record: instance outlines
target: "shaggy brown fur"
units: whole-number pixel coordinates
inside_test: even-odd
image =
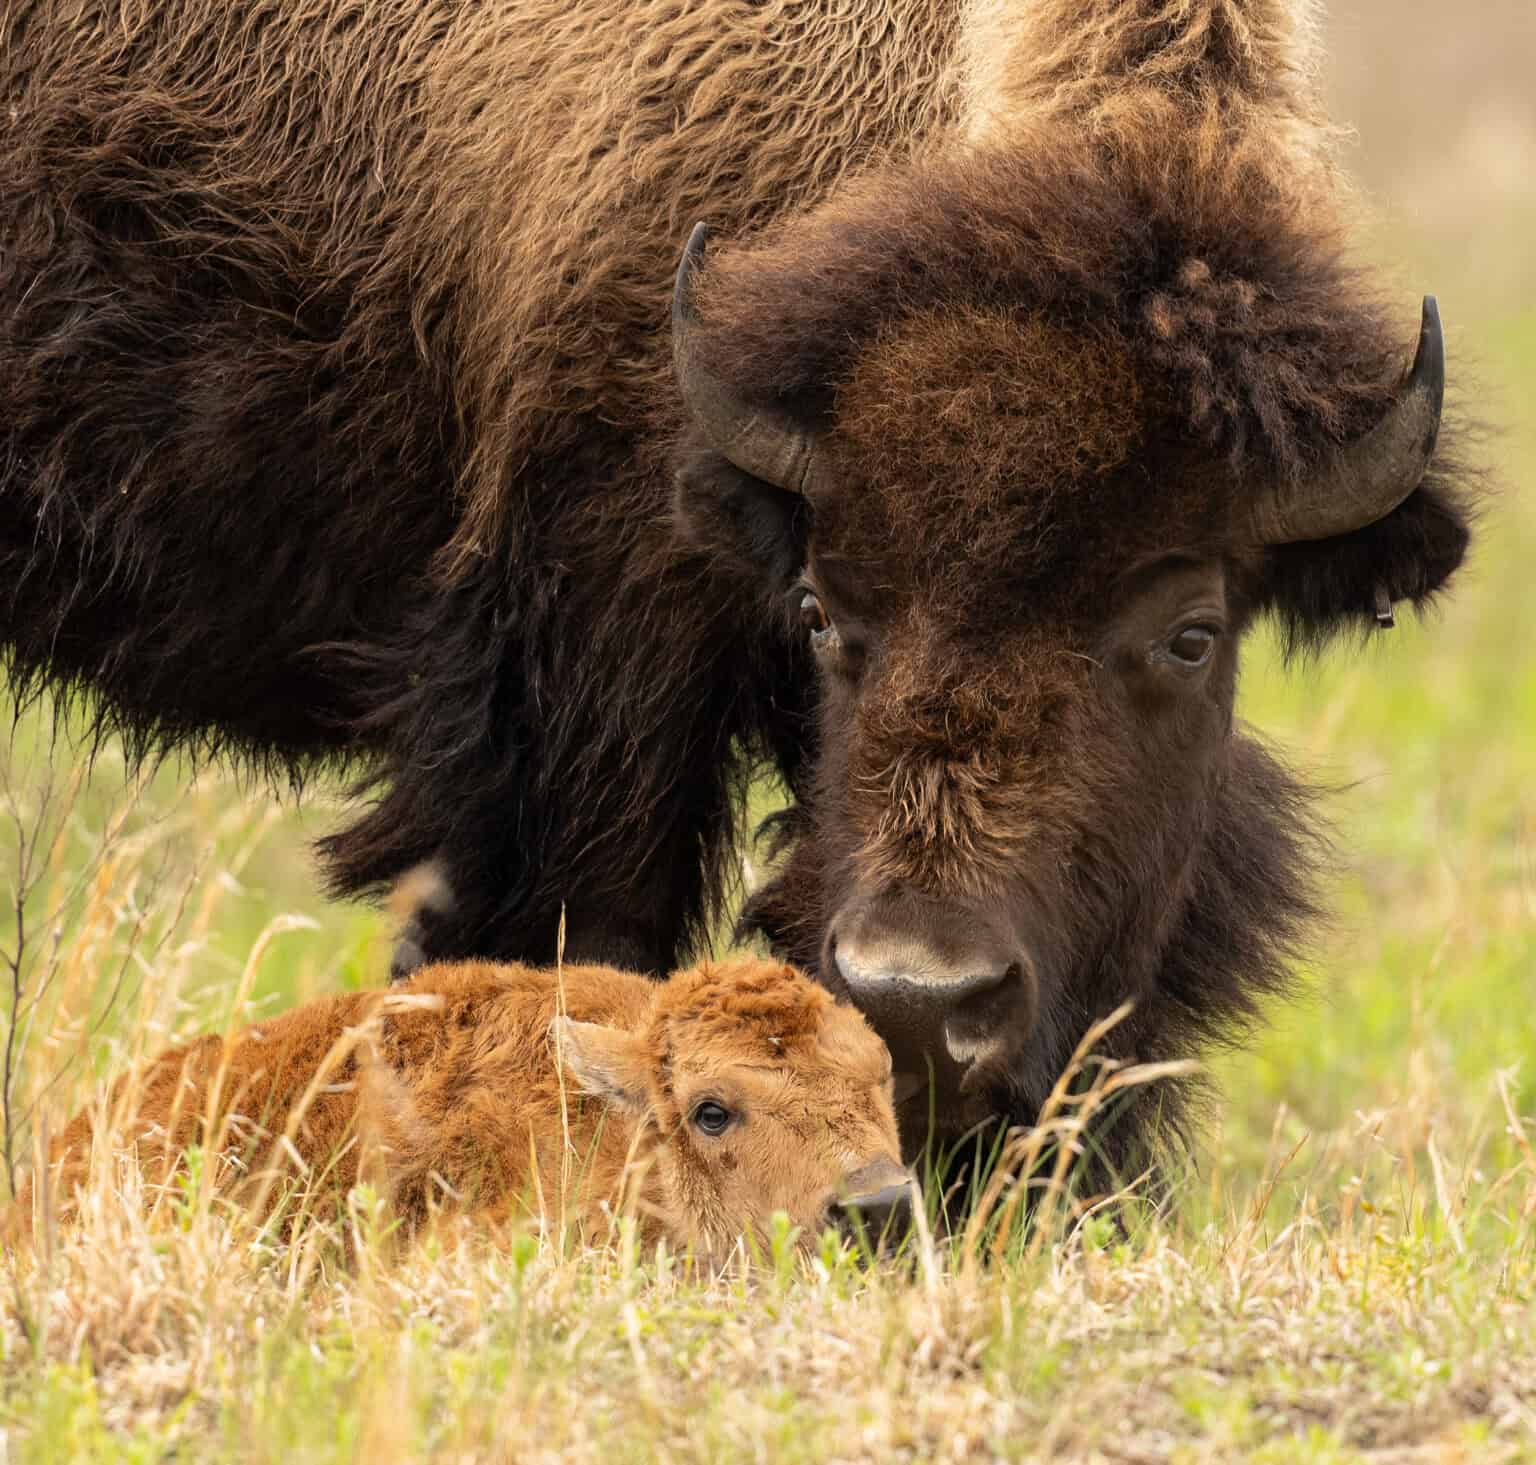
[[[324,846],[339,890],[373,891],[436,854],[457,899],[418,932],[425,954],[549,958],[563,902],[575,953],[666,971],[719,906],[746,776],[767,758],[797,794],[789,862],[753,905],[753,921],[834,985],[840,920],[954,946],[974,931],[1028,978],[980,1026],[1007,1036],[993,1060],[947,1076],[937,1111],[947,1129],[983,1112],[1027,1120],[1083,1026],[1127,995],[1141,1002],[1123,1050],[1174,1055],[1252,1015],[1310,911],[1302,795],[1230,721],[1238,640],[1266,612],[1307,645],[1370,621],[1376,593],[1423,604],[1460,564],[1468,523],[1445,447],[1421,487],[1378,524],[1323,542],[1263,547],[1244,538],[1245,505],[1266,484],[1302,480],[1381,413],[1408,355],[1408,331],[1343,256],[1350,218],[1313,93],[1308,7],[1276,0],[891,0],[452,5],[445,0],[166,0],[152,7],[23,0],[0,19],[0,591],[0,629],[16,676],[91,686],[140,742],[235,747],[286,764],[365,754],[377,770],[378,805]],[[681,419],[663,322],[672,260],[695,217],[717,230],[699,294],[701,357],[742,393],[821,432],[835,487],[804,501],[744,476]],[[1220,622],[1209,666],[1180,681],[1163,654],[1182,616]],[[839,636],[814,658],[793,618],[803,570]],[[881,1011],[887,1033],[933,1032],[932,1014]]]
[[[668,474],[645,421],[667,381],[664,305],[681,233],[698,213],[743,230],[826,195],[857,164],[919,149],[955,108],[955,0],[844,8],[794,0],[470,5],[450,0],[173,0],[151,6],[19,0],[0,19],[0,639],[19,685],[89,686],[136,745],[232,750],[296,772],[315,759],[363,756],[378,770],[379,806],[327,846],[333,885],[346,893],[381,891],[413,864],[441,852],[458,895],[455,912],[425,933],[428,954],[550,958],[564,905],[572,953],[667,971],[712,919],[730,858],[745,765],[764,754],[794,764],[805,669],[740,594],[675,544],[665,517]]]
[[[834,1204],[905,1179],[892,1106],[890,1055],[857,1013],[781,963],[744,961],[680,971],[665,983],[602,967],[569,967],[562,972],[476,963],[425,968],[402,990],[324,998],[226,1039],[211,1036],[169,1051],[74,1118],[52,1150],[49,1189],[66,1204],[87,1173],[99,1124],[133,1147],[154,1197],[181,1168],[187,1147],[201,1143],[221,1156],[220,1187],[269,1213],[302,1163],[309,1203],[324,1214],[362,1177],[377,1185],[413,1230],[435,1213],[463,1211],[477,1224],[492,1224],[522,1215],[582,1222],[601,1235],[612,1215],[633,1209],[645,1235],[721,1257],[745,1231],[762,1237],[774,1211],[786,1211],[808,1241],[818,1235]],[[694,1118],[704,1103],[723,1104],[733,1117],[722,1134],[707,1134]],[[29,1188],[18,1203],[24,1217],[33,1203]]]
[[[1317,0],[1046,0],[1023,7],[1004,0],[976,0],[966,26],[966,112],[970,137],[1034,131],[1053,142],[1076,129],[1117,147],[1139,148],[1191,130],[1192,118],[1205,115],[1225,133],[1205,140],[1266,156],[1296,185],[1304,183],[1307,170],[1325,162],[1332,132],[1312,88],[1317,61]]]

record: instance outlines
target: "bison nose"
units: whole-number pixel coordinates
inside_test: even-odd
[[[904,1238],[911,1226],[913,1213],[913,1186],[910,1181],[886,1186],[871,1193],[849,1197],[834,1203],[830,1209],[831,1220],[840,1232],[852,1239],[862,1236],[872,1243],[894,1245]]]
[[[1021,948],[998,933],[983,916],[899,889],[849,903],[833,920],[828,934],[827,965],[891,1048],[899,1069],[910,1066],[920,1073],[925,1062],[950,1063],[965,1069],[981,1060],[999,1057],[1033,1027],[1035,986],[1032,963]]]
[[[1018,965],[1001,958],[982,955],[961,963],[961,970],[955,970],[929,953],[913,951],[909,943],[899,960],[872,958],[859,949],[838,942],[834,947],[834,959],[839,974],[856,1002],[863,1006],[864,1000],[877,1001],[884,995],[928,998],[928,1006],[951,1007],[996,989],[1019,972]]]

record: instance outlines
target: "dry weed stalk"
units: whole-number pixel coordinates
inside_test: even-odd
[[[130,984],[130,973],[143,974],[160,954],[164,941],[147,938],[166,875],[164,864],[146,869],[146,856],[165,834],[154,817],[132,835],[129,824],[146,813],[143,797],[149,775],[134,777],[99,830],[87,832],[88,858],[72,869],[69,848],[83,836],[77,814],[89,769],[80,764],[62,778],[49,760],[40,777],[19,776],[16,759],[0,768],[0,802],[11,831],[14,858],[6,904],[10,943],[0,950],[0,968],[5,978],[3,1056],[0,1060],[0,1114],[4,1120],[0,1153],[11,1198],[17,1194],[26,1132],[45,1097],[89,1057],[90,1044],[102,1033]],[[54,1066],[39,1073],[30,1073],[34,1035],[41,1015]]]
[[[969,1275],[980,1263],[984,1237],[991,1233],[986,1249],[994,1263],[1002,1258],[1024,1213],[1033,1223],[1024,1257],[1033,1262],[1049,1238],[1060,1235],[1062,1225],[1087,1213],[1069,1194],[1072,1166],[1082,1157],[1089,1128],[1115,1096],[1136,1087],[1198,1072],[1198,1064],[1181,1061],[1135,1064],[1094,1056],[1096,1046],[1133,1011],[1127,1002],[1089,1028],[1053,1086],[1034,1125],[1009,1132],[981,1194],[968,1219],[959,1247],[962,1270]],[[1113,1195],[1095,1199],[1091,1210],[1135,1195],[1147,1176],[1128,1179]],[[1049,1175],[1039,1176],[1046,1155],[1053,1157]],[[1086,1087],[1077,1087],[1084,1074],[1090,1074]]]

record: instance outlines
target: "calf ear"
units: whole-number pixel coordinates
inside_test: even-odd
[[[1462,494],[1451,485],[1449,473],[1432,471],[1417,491],[1384,518],[1353,533],[1319,541],[1274,546],[1267,551],[1263,603],[1278,619],[1290,651],[1318,648],[1340,631],[1391,623],[1382,612],[1404,601],[1418,610],[1434,597],[1462,563],[1469,543],[1473,516]]]
[[[557,1016],[549,1025],[550,1042],[561,1073],[584,1093],[633,1112],[641,1112],[647,1104],[647,1068],[643,1046],[632,1034],[613,1027]]]
[[[771,592],[787,589],[799,572],[804,557],[809,511],[806,499],[750,476],[710,449],[697,449],[686,454],[675,476],[674,521],[682,539],[734,575],[752,577]]]

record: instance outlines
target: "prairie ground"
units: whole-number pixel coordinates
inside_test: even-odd
[[[1289,669],[1268,640],[1248,648],[1241,712],[1331,790],[1333,924],[1318,938],[1305,1001],[1284,1008],[1244,1051],[1211,1055],[1216,1092],[1197,1165],[1164,1212],[1009,1234],[999,1256],[941,1240],[896,1267],[827,1246],[806,1263],[779,1237],[758,1266],[713,1279],[636,1248],[622,1229],[593,1249],[530,1233],[497,1247],[394,1249],[367,1193],[355,1195],[347,1225],[351,1261],[323,1226],[286,1245],[218,1209],[194,1177],[146,1226],[130,1186],[105,1169],[90,1186],[84,1220],[0,1265],[0,1461],[268,1461],[1037,1459],[1337,1461],[1536,1460],[1536,495],[1536,120],[1536,27],[1523,0],[1483,0],[1446,22],[1443,6],[1339,3],[1329,32],[1336,111],[1361,129],[1350,159],[1379,206],[1373,254],[1400,267],[1407,321],[1419,290],[1439,293],[1461,397],[1497,429],[1487,450],[1499,488],[1457,591],[1433,617]],[[384,917],[319,901],[306,842],[338,817],[339,793],[317,783],[301,808],[221,772],[132,774],[110,743],[88,764],[47,707],[27,711],[0,760],[0,995],[7,1176],[18,1175],[101,1077],[183,1035],[252,1019],[322,992],[380,982],[388,957]]]

